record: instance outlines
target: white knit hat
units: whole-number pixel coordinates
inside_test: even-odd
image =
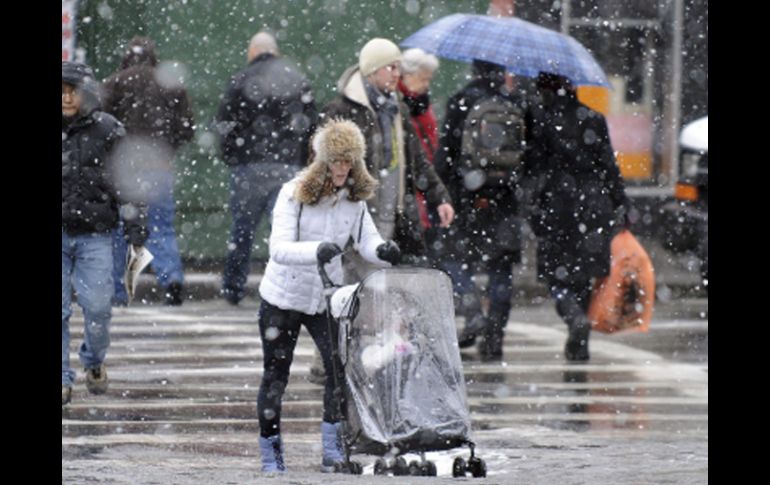
[[[359,56],[359,70],[363,76],[367,76],[373,73],[380,68],[388,65],[401,59],[401,52],[397,45],[391,41],[383,38],[373,38],[362,49]]]

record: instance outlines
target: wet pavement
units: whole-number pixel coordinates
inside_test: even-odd
[[[309,335],[301,335],[284,404],[282,426],[289,474],[273,477],[259,472],[257,437],[256,395],[262,372],[255,300],[235,308],[218,299],[186,303],[181,308],[139,304],[114,310],[111,347],[107,361],[111,385],[107,395],[89,396],[79,373],[71,404],[62,409],[62,483],[136,484],[355,483],[524,483],[529,484],[708,483],[708,300],[701,297],[658,302],[649,334],[592,335],[590,362],[576,365],[565,362],[562,354],[566,330],[547,299],[518,301],[505,332],[504,362],[480,363],[473,348],[462,351],[476,453],[487,462],[488,478],[451,478],[451,463],[456,456],[469,457],[467,447],[426,455],[436,463],[439,477],[373,477],[373,456],[355,455],[364,466],[365,477],[321,474],[317,471],[320,458],[321,387],[307,381],[313,353]],[[73,342],[82,339],[82,316],[76,311],[72,326]]]

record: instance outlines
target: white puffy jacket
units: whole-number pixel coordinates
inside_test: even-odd
[[[312,315],[325,310],[322,282],[318,273],[316,253],[319,244],[326,241],[335,243],[343,249],[352,238],[354,249],[366,260],[379,266],[386,267],[391,265],[376,257],[376,248],[384,242],[374,224],[364,201],[354,202],[347,200],[347,189],[343,188],[334,196],[324,197],[315,205],[300,204],[293,196],[298,178],[283,185],[278,195],[272,217],[272,228],[269,244],[270,257],[259,288],[260,296],[270,304],[285,310],[293,310]],[[336,285],[342,282],[341,256],[337,256],[325,267],[330,278]]]

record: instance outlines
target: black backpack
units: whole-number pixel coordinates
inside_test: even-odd
[[[518,167],[523,157],[525,145],[525,129],[524,110],[509,100],[499,96],[493,96],[480,100],[472,106],[465,120],[463,128],[461,147],[465,162],[465,168],[470,171],[480,170],[488,175],[509,173]]]

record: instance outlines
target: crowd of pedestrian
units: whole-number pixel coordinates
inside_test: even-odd
[[[402,50],[388,38],[372,38],[361,47],[358,58],[339,76],[337,96],[318,110],[309,81],[297,66],[282,56],[275,38],[263,30],[252,37],[247,50],[247,66],[229,78],[212,127],[219,139],[221,156],[229,172],[231,228],[221,285],[221,296],[233,306],[245,298],[255,231],[264,217],[270,218],[269,260],[260,287],[259,327],[264,355],[264,372],[258,398],[262,468],[267,471],[284,471],[280,407],[300,327],[305,326],[316,343],[324,396],[322,469],[333,472],[344,459],[338,437],[340,419],[331,377],[334,362],[321,282],[315,264],[328,264],[334,283],[354,283],[378,267],[402,263],[441,269],[451,276],[458,311],[466,322],[457,339],[461,348],[478,343],[478,356],[484,360],[502,360],[504,331],[514,297],[513,265],[521,261],[522,229],[527,221],[537,237],[538,275],[545,281],[568,328],[565,357],[573,361],[587,361],[590,323],[586,314],[593,281],[609,272],[609,246],[613,235],[627,223],[628,203],[603,116],[580,103],[569,79],[542,71],[533,94],[516,90],[506,67],[477,59],[473,62],[471,80],[447,101],[444,120],[437,121],[428,92],[439,59],[419,49]],[[102,100],[92,70],[82,63],[62,62],[62,405],[69,403],[75,375],[69,364],[69,322],[73,292],[85,315],[85,336],[79,352],[90,393],[106,392],[108,384],[105,364],[112,307],[130,304],[123,279],[128,245],[146,246],[155,257],[151,265],[168,305],[184,303],[184,272],[175,233],[174,160],[177,150],[192,138],[196,126],[184,86],[161,81],[154,41],[140,36],[127,43],[120,69],[105,80]],[[489,273],[486,293],[479,290],[473,278],[476,269]]]

